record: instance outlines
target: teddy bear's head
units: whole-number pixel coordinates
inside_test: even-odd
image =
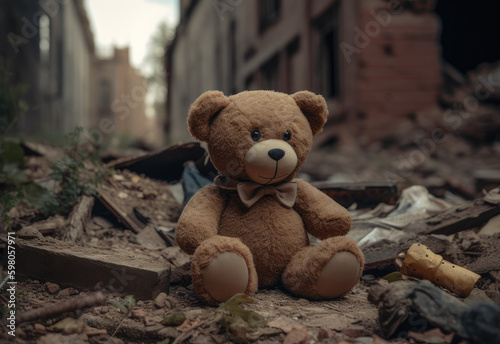
[[[245,91],[229,97],[218,91],[209,91],[202,94],[191,106],[188,118],[188,126],[193,137],[206,143],[213,164],[221,174],[239,181],[252,181],[259,184],[268,185],[293,179],[308,155],[312,144],[312,138],[321,131],[328,113],[324,98],[309,91],[301,91],[292,95],[271,91]]]

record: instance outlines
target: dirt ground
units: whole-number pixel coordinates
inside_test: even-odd
[[[239,341],[224,328],[224,322],[219,317],[223,313],[216,308],[201,305],[190,287],[174,286],[169,293],[167,305],[160,308],[155,300],[138,301],[132,312],[128,316],[112,305],[104,305],[74,313],[65,314],[53,319],[37,321],[20,326],[17,330],[16,343],[34,342],[39,343],[64,343],[63,337],[73,336],[71,342],[94,343],[145,343],[158,342],[167,338],[178,338],[182,335],[185,339],[177,342],[202,343],[218,343]],[[278,289],[268,290],[261,290],[251,297],[257,302],[243,307],[263,315],[268,325],[257,328],[249,328],[246,336],[249,342],[266,343],[281,343],[292,328],[304,329],[308,335],[308,342],[317,342],[321,339],[326,343],[325,338],[349,338],[340,332],[354,324],[353,330],[362,331],[367,338],[371,338],[370,334],[377,329],[377,309],[367,301],[366,287],[359,285],[346,297],[336,301],[320,302],[313,302],[291,296]],[[69,298],[76,294],[86,294],[72,289],[64,289],[54,294],[49,291],[52,284],[29,280],[17,285],[21,296],[20,309],[39,307]],[[183,312],[188,320],[183,328],[166,327],[160,324],[161,320],[174,312]],[[79,317],[70,323],[60,325],[60,321],[69,318]],[[107,330],[106,334],[97,329]]]
[[[251,297],[257,302],[241,305],[244,309],[256,312],[264,318],[266,324],[255,327],[246,326],[242,336],[229,327],[226,318],[230,313],[224,310],[203,305],[196,297],[187,272],[190,258],[175,247],[159,249],[149,249],[137,244],[137,234],[116,226],[100,214],[91,219],[88,227],[93,228],[93,239],[84,244],[90,247],[127,249],[137,256],[148,256],[172,265],[172,283],[168,295],[161,294],[155,299],[137,301],[128,311],[123,311],[108,302],[124,303],[124,294],[108,294],[109,301],[105,304],[60,314],[54,317],[42,318],[21,324],[17,327],[15,339],[7,335],[3,323],[1,340],[17,343],[215,343],[235,342],[268,343],[282,343],[287,337],[288,343],[417,343],[412,339],[394,338],[389,341],[381,340],[377,308],[368,301],[367,294],[370,285],[377,277],[367,272],[353,291],[341,299],[330,301],[310,301],[292,296],[279,288],[260,290]],[[78,290],[42,280],[26,279],[17,284],[18,311],[22,312],[86,295],[93,295],[96,290]],[[445,255],[465,264],[472,263],[482,251],[491,252],[498,250],[492,243],[498,242],[498,238],[489,241],[480,239],[472,230],[455,237],[453,244]],[[498,296],[498,284],[493,277],[486,277],[478,286],[478,291],[484,299],[486,293],[492,299]],[[162,320],[181,311],[185,319],[171,326],[162,324]],[[5,301],[8,296],[3,290],[1,298]]]

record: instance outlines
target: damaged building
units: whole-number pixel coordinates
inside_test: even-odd
[[[328,101],[330,118],[320,143],[334,141],[368,143],[387,137],[396,131],[401,122],[413,116],[415,112],[439,107],[443,80],[443,69],[464,72],[476,68],[480,62],[495,62],[500,56],[498,48],[484,42],[493,42],[498,35],[498,22],[493,19],[491,6],[499,6],[489,1],[479,1],[470,12],[466,1],[428,0],[409,1],[399,0],[312,0],[206,1],[182,0],[180,19],[175,38],[168,48],[166,60],[168,91],[166,129],[173,142],[190,139],[184,124],[189,105],[205,90],[218,89],[227,95],[250,89],[271,89],[288,93],[306,89],[322,94]]]

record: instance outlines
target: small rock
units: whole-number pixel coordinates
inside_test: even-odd
[[[122,199],[126,199],[128,198],[128,194],[122,191],[120,191],[117,196],[118,196],[118,198]]]
[[[144,190],[143,193],[144,198],[147,199],[155,199],[157,197],[157,193],[153,192],[155,191],[149,190]]]
[[[35,323],[34,326],[34,330],[36,331],[43,332],[41,331],[46,331],[46,327],[42,324],[38,323]]]
[[[96,216],[98,217],[93,217],[93,222],[102,228],[106,229],[109,228],[113,227],[113,224],[105,218],[104,217]]]
[[[55,283],[47,282],[46,285],[46,289],[48,293],[53,295],[58,293],[61,289],[59,285]]]
[[[329,338],[329,334],[327,330],[322,327],[320,327],[317,337],[318,341],[322,341],[324,339]]]
[[[39,231],[39,230],[31,226],[23,227],[23,228],[17,232],[18,237],[22,238],[23,239],[28,239],[28,240],[32,239],[36,239],[43,238],[43,236]]]
[[[36,342],[38,344],[69,344],[67,343],[76,344],[88,344],[88,335],[76,334],[67,335],[59,334],[49,334],[39,338]]]
[[[82,319],[76,319],[69,317],[60,321],[49,327],[50,332],[51,331],[57,332],[61,332],[64,334],[68,334],[81,333],[84,329],[86,325],[83,321]]]
[[[303,344],[307,343],[308,335],[308,334],[306,330],[302,328],[293,328],[287,335],[284,340],[282,344]]]
[[[79,292],[73,288],[67,288],[62,290],[57,294],[56,298],[66,298],[70,296],[73,296],[79,294]]]
[[[349,325],[348,327],[344,328],[341,332],[346,335],[353,338],[362,337],[370,335],[370,333],[365,327],[358,325]]]
[[[118,174],[114,174],[112,177],[114,180],[119,181],[123,181],[125,180],[124,176]]]
[[[366,282],[371,282],[376,280],[374,279],[376,279],[374,275],[370,274],[366,274],[361,277],[362,280]]]
[[[145,316],[143,320],[144,321],[144,325],[147,326],[153,326],[159,323],[156,321],[151,317]]]
[[[173,308],[177,305],[178,301],[176,298],[170,295],[167,295],[165,302],[165,306],[169,308],[169,309]]]
[[[154,301],[154,306],[159,309],[162,308],[164,308],[166,305],[167,296],[165,292],[164,294],[163,292],[159,294],[158,295]]]
[[[146,312],[145,314],[144,310],[140,309],[136,309],[132,311],[132,317],[138,319],[144,318],[146,316]]]

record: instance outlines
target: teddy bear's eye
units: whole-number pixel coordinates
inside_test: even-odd
[[[291,132],[287,131],[286,131],[283,136],[283,140],[285,141],[289,141],[291,138]]]
[[[251,132],[251,137],[253,141],[258,141],[261,137],[261,133],[259,131],[255,130]]]

